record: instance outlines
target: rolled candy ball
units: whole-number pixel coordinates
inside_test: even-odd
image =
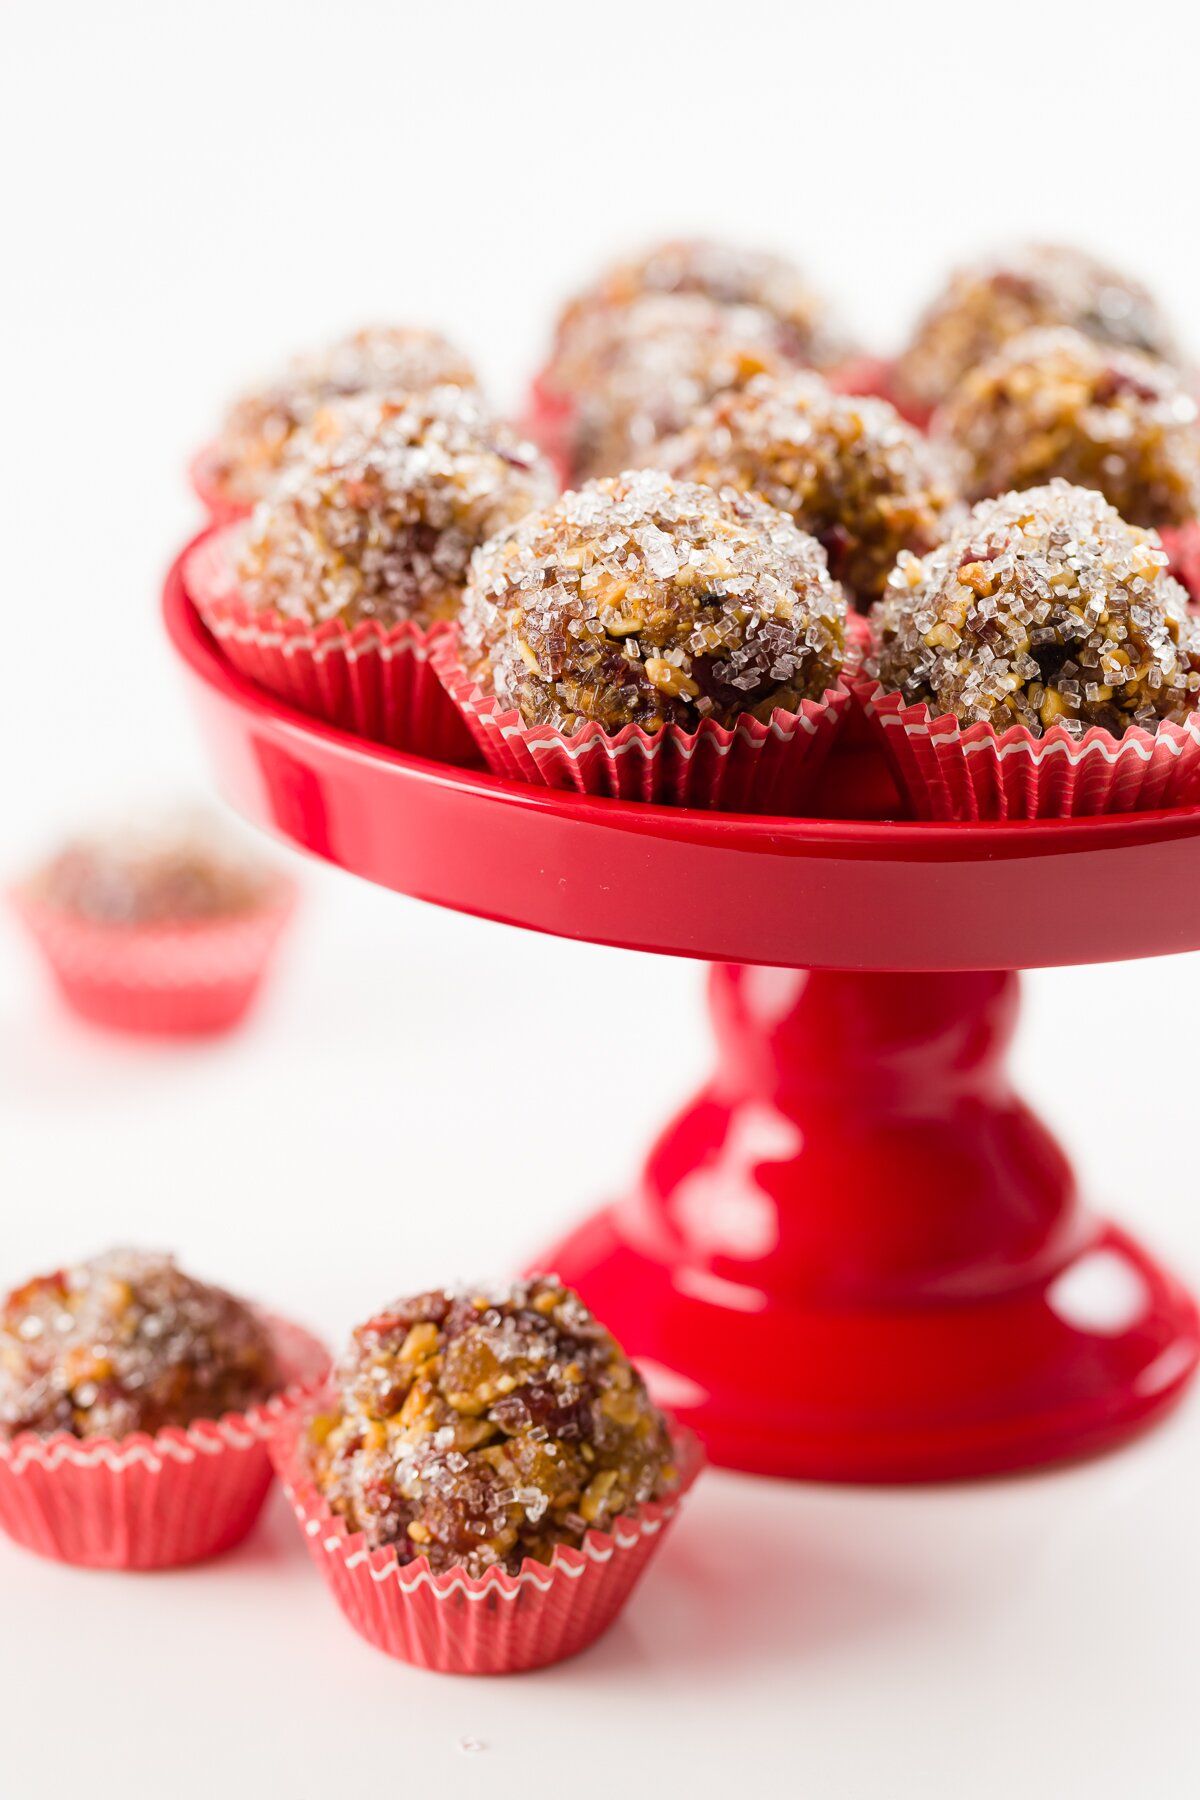
[[[1156,534],[1127,524],[1098,492],[1060,482],[980,503],[948,540],[923,559],[903,555],[874,614],[879,651],[869,667],[886,689],[965,724],[985,721],[999,732],[1018,724],[1037,736],[1058,725],[1078,736],[1096,726],[1118,737],[1133,724],[1152,732],[1161,720],[1184,721],[1200,704],[1200,621],[1189,615],[1185,590],[1167,573],[1167,560]]]
[[[424,1556],[435,1575],[453,1567],[478,1577],[494,1566],[516,1575],[526,1557],[547,1564],[559,1545],[579,1546],[588,1529],[610,1529],[618,1514],[664,1496],[676,1486],[678,1476],[668,1424],[651,1402],[641,1377],[603,1326],[553,1277],[536,1277],[499,1290],[434,1291],[396,1302],[357,1329],[340,1373],[337,1409],[313,1422],[309,1449],[313,1478],[328,1505],[373,1547],[394,1546],[403,1564]]]
[[[1149,527],[1179,526],[1200,516],[1200,409],[1176,373],[1166,365],[1133,351],[1121,351],[1065,328],[1032,332],[1015,339],[968,374],[932,419],[931,433],[959,455],[965,492],[971,500],[1042,485],[1055,478],[1099,490],[1128,522]]]
[[[462,614],[462,658],[481,687],[531,726],[548,724],[569,734],[590,719],[614,734],[632,722],[651,732],[673,724],[690,731],[707,718],[729,727],[744,713],[765,721],[776,708],[793,710],[836,684],[844,655],[846,602],[818,543],[784,514],[749,495],[674,480],[661,471],[645,470],[588,483],[493,541],[475,557]]]
[[[1106,345],[1137,350],[1170,363],[1178,362],[1180,353],[1172,330],[1155,299],[1141,283],[1074,248],[1055,245],[1031,245],[956,271],[919,319],[913,335],[892,370],[891,387],[904,411],[926,415],[947,398],[968,371],[985,361],[1010,339],[1038,326],[1068,326]]]
[[[960,513],[951,458],[934,448],[885,401],[834,393],[816,374],[798,373],[779,381],[759,377],[742,391],[720,394],[663,452],[664,467],[681,478],[755,494],[787,514],[824,546],[831,571],[865,610],[879,596],[902,549],[922,554],[941,540]]]
[[[476,396],[455,387],[440,387],[423,394],[363,395],[324,407],[294,443],[287,467],[252,516],[236,557],[241,596],[254,611],[272,610],[316,625],[334,618],[349,626],[370,618],[387,627],[408,619],[424,626],[456,615],[472,552],[485,540],[555,494],[556,485],[547,463],[509,427],[494,419]]]
[[[476,373],[464,353],[438,332],[412,327],[370,327],[358,331],[321,350],[297,356],[278,375],[237,398],[227,412],[209,459],[210,476],[228,499],[249,504],[259,499],[285,460],[296,433],[309,423],[317,409],[330,401],[364,392],[425,392],[437,386],[477,387]]]

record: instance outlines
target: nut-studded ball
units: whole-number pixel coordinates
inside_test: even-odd
[[[830,570],[865,610],[879,596],[902,549],[922,554],[942,539],[959,514],[950,458],[934,448],[885,401],[836,394],[815,374],[799,373],[778,382],[759,377],[743,391],[720,395],[663,452],[663,465],[678,477],[753,493],[789,515],[825,547]]]
[[[844,352],[831,328],[827,305],[797,265],[778,255],[712,239],[694,238],[664,241],[605,270],[592,286],[569,302],[560,317],[557,334],[561,343],[590,312],[623,309],[647,294],[699,294],[723,306],[755,306],[779,322],[781,347],[795,360],[816,367],[827,367]]]
[[[970,500],[1041,485],[1056,477],[1101,491],[1127,521],[1146,527],[1175,526],[1200,516],[1200,426],[1197,403],[1170,367],[1135,352],[1117,350],[1068,329],[1035,331],[1014,340],[968,374],[933,418],[931,432],[961,456],[965,489]]]
[[[36,1278],[10,1294],[0,1310],[0,1438],[28,1430],[45,1436],[61,1430],[80,1438],[125,1436],[214,1419],[265,1400],[280,1382],[268,1331],[257,1314],[234,1296],[184,1275],[168,1256],[116,1249],[74,1267]]]
[[[475,559],[462,614],[463,658],[480,685],[530,725],[548,724],[569,733],[591,720],[612,733],[633,722],[652,732],[670,724],[693,730],[705,718],[729,726],[743,713],[765,721],[776,707],[794,711],[805,697],[817,700],[837,681],[843,658],[846,602],[815,539],[798,530],[791,519],[753,497],[676,480],[648,469],[586,484],[486,546]]]
[[[577,481],[655,462],[663,439],[679,431],[706,402],[722,391],[743,388],[759,374],[783,375],[796,365],[776,319],[758,307],[722,305],[698,293],[645,295],[622,307],[585,312],[563,340],[545,378],[546,386],[569,403],[566,455],[572,478]]]
[[[1063,246],[1029,245],[1016,252],[957,271],[918,322],[911,341],[894,366],[892,385],[898,401],[907,411],[925,415],[947,398],[965,374],[1011,339],[1034,327],[1065,325],[1108,345],[1137,350],[1169,362],[1178,362],[1179,352],[1174,336],[1156,301],[1138,281],[1107,267],[1079,250]]]
[[[547,1564],[558,1545],[580,1545],[588,1528],[610,1529],[617,1515],[664,1495],[677,1483],[670,1434],[634,1367],[574,1294],[550,1277],[536,1277],[499,1291],[430,1292],[395,1303],[357,1329],[341,1372],[338,1409],[314,1423],[309,1451],[315,1480],[328,1504],[373,1546],[394,1545],[403,1563],[425,1556],[435,1574],[456,1566],[475,1577],[496,1566],[515,1574],[526,1557]]]
[[[408,619],[424,627],[456,614],[471,554],[485,540],[555,494],[556,482],[534,448],[488,414],[474,395],[445,386],[420,395],[359,396],[322,409],[295,442],[286,468],[253,514],[237,555],[237,571],[243,597],[254,610],[272,610],[316,624],[335,618],[350,626],[368,618],[388,627]]]
[[[1200,622],[1189,616],[1185,591],[1169,574],[1156,534],[1126,524],[1098,492],[1057,481],[1045,487],[982,502],[944,544],[923,559],[903,556],[874,615],[880,649],[870,667],[886,688],[967,724],[983,720],[1001,731],[1018,724],[1037,736],[1057,724],[1078,735],[1093,726],[1119,736],[1133,724],[1153,731],[1161,720],[1183,721],[1200,703]]]
[[[297,356],[277,377],[238,398],[228,410],[213,450],[211,466],[216,483],[228,499],[250,504],[260,498],[285,460],[294,437],[324,403],[363,392],[425,392],[437,386],[477,387],[476,373],[463,353],[438,332],[410,327],[370,327],[358,331],[323,350]]]

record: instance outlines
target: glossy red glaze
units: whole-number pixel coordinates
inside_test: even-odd
[[[1144,1424],[1176,1396],[1196,1365],[1200,1334],[1192,1300],[1133,1243],[1081,1207],[1063,1153],[1008,1087],[1002,1062],[1017,996],[1014,967],[1151,955],[1200,946],[1200,810],[1093,820],[946,826],[847,816],[896,807],[884,770],[860,746],[833,757],[824,819],[757,819],[629,804],[546,791],[379,748],[302,717],[231,673],[189,606],[176,565],[165,589],[167,627],[190,672],[202,723],[228,796],[257,821],[360,876],[444,905],[542,931],[723,962],[712,974],[721,1059],[712,1082],[659,1140],[635,1195],[591,1219],[540,1260],[577,1285],[721,1462],[762,1472],[866,1480],[926,1479],[1016,1468],[1099,1449]]]
[[[762,1473],[873,1481],[931,1479],[1017,1468],[1103,1448],[1149,1420],[1179,1394],[1200,1352],[1198,1319],[1191,1299],[1130,1240],[1092,1217],[1080,1203],[1064,1153],[1008,1086],[1002,1060],[1017,1008],[1014,974],[815,974],[724,965],[711,973],[720,1054],[713,1080],[658,1141],[636,1192],[551,1248],[546,1259],[647,1364],[661,1397],[701,1432],[713,1461]]]
[[[760,962],[782,967],[925,969],[1025,968],[1149,956],[1200,947],[1200,808],[1104,818],[983,824],[892,823],[848,815],[898,806],[890,778],[869,746],[834,751],[823,796],[826,818],[763,818],[652,806],[543,789],[385,749],[305,717],[231,671],[186,599],[177,563],[167,579],[167,627],[191,674],[193,696],[223,786],[234,803],[258,822],[361,877],[429,901],[511,924],[590,941],[717,961]],[[1080,895],[1104,896],[1104,904],[1080,905]]]

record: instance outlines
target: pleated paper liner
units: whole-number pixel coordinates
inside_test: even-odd
[[[918,818],[930,820],[1025,820],[1126,813],[1200,803],[1200,718],[1193,717],[1183,726],[1163,721],[1154,733],[1133,726],[1120,738],[1094,727],[1079,738],[1056,726],[1039,739],[1018,725],[999,735],[989,724],[979,723],[963,728],[954,715],[931,718],[927,705],[910,705],[878,683],[863,679],[853,682],[855,696],[880,737],[898,786]]]
[[[653,734],[632,723],[613,735],[591,722],[569,737],[549,726],[526,727],[515,710],[504,710],[460,664],[456,632],[435,646],[433,664],[469,727],[491,772],[542,786],[628,800],[744,813],[801,815],[839,729],[850,712],[850,691],[841,685],[826,691],[821,702],[805,701],[798,713],[777,709],[766,724],[745,715],[732,729],[706,719],[691,733],[670,725]]]
[[[407,621],[388,628],[371,619],[350,627],[335,619],[315,627],[273,611],[256,612],[247,606],[238,589],[232,557],[240,524],[214,528],[199,541],[184,563],[183,578],[187,593],[227,658],[237,671],[308,715],[388,747],[460,765],[478,765],[472,738],[429,663],[431,651],[453,628],[445,623],[426,628]]]
[[[273,1478],[267,1441],[286,1413],[322,1387],[328,1377],[329,1355],[320,1341],[285,1320],[266,1318],[287,1383],[276,1397],[247,1411],[149,1435],[140,1432],[118,1441],[106,1438],[78,1439],[63,1431],[44,1438],[28,1432],[0,1444],[0,1526],[16,1544],[50,1559],[75,1565],[114,1570],[152,1570],[192,1563],[228,1550],[246,1536],[259,1514]]]
[[[1186,589],[1193,605],[1200,606],[1200,521],[1190,521],[1182,526],[1164,528],[1159,532],[1169,559],[1170,572]]]
[[[559,1662],[586,1649],[615,1621],[649,1564],[703,1463],[697,1442],[689,1432],[675,1434],[680,1481],[665,1501],[647,1505],[615,1521],[611,1532],[587,1531],[581,1550],[559,1546],[549,1566],[527,1560],[515,1577],[495,1568],[478,1578],[454,1571],[433,1575],[425,1558],[401,1565],[393,1548],[369,1550],[362,1535],[349,1532],[344,1520],[332,1513],[311,1480],[304,1444],[314,1408],[306,1405],[283,1418],[271,1443],[271,1455],[313,1559],[348,1621],[370,1644],[394,1657],[428,1670],[467,1675],[517,1673]]]
[[[519,423],[522,434],[530,438],[541,451],[554,470],[562,487],[569,486],[571,479],[571,429],[573,408],[570,399],[553,388],[543,375],[538,375],[531,384],[525,411]]]
[[[247,516],[252,510],[252,502],[240,499],[229,491],[215,447],[210,445],[198,453],[189,465],[188,474],[193,491],[204,507],[212,524],[217,525],[227,524]]]
[[[254,1001],[295,904],[295,886],[278,876],[260,906],[244,914],[177,925],[130,925],[98,923],[49,905],[28,889],[14,890],[11,901],[42,951],[62,997],[75,1013],[92,1023],[117,1031],[179,1037],[200,1036],[229,1030],[240,1022]]]

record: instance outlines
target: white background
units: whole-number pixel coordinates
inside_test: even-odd
[[[889,345],[951,258],[1017,234],[1074,237],[1145,274],[1196,341],[1196,27],[1181,8],[881,7],[578,5],[65,5],[0,12],[2,223],[0,876],[14,876],[64,828],[155,795],[203,792],[206,778],[154,610],[163,567],[198,520],[182,472],[232,389],[289,351],[370,319],[438,323],[474,352],[501,401],[515,403],[561,293],[605,256],[666,230],[705,229],[796,252],[871,344]],[[709,1476],[627,1620],[579,1663],[514,1683],[468,1684],[411,1673],[362,1647],[332,1610],[279,1503],[240,1553],[187,1575],[145,1579],[76,1575],[0,1547],[0,1794],[57,1797],[86,1780],[96,1796],[383,1792],[597,1797],[769,1789],[824,1797],[1190,1797],[1200,1786],[1194,1659],[1200,1584],[1200,1408],[1195,1400],[1148,1440],[1106,1461],[1052,1476],[928,1492],[860,1492]],[[311,868],[305,910],[264,1008],[245,1034],[221,1047],[155,1052],[95,1036],[59,1014],[14,928],[0,924],[0,1283],[121,1239],[171,1246],[191,1266],[342,1337],[355,1318],[393,1293],[461,1274],[505,1271],[630,1173],[651,1132],[702,1073],[708,1054],[697,969],[645,959],[638,1008],[610,1000],[619,954],[455,919]],[[1074,1146],[1085,1180],[1200,1284],[1193,1049],[1200,965],[1183,959],[1030,977],[1018,1075]]]

